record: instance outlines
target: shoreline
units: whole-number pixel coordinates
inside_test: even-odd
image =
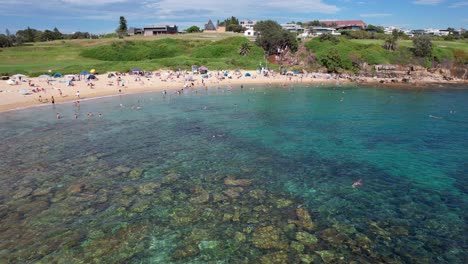
[[[49,82],[38,77],[22,79],[17,85],[10,85],[5,81],[0,81],[0,113],[25,109],[50,104],[53,95],[55,103],[62,103],[87,100],[120,95],[167,91],[167,93],[175,93],[179,90],[204,87],[255,85],[265,85],[274,84],[286,86],[293,85],[321,84],[334,85],[353,84],[363,86],[368,86],[392,88],[448,88],[448,86],[468,85],[467,81],[458,80],[446,81],[435,80],[428,78],[408,83],[394,82],[387,78],[379,78],[361,77],[359,81],[355,81],[348,78],[341,78],[327,74],[301,74],[294,76],[290,76],[274,74],[266,77],[256,72],[243,70],[240,75],[234,75],[230,78],[223,77],[222,73],[212,72],[212,77],[204,78],[200,75],[179,74],[169,71],[158,71],[150,77],[144,77],[128,74],[118,77],[108,78],[108,73],[96,75],[97,80],[88,81],[86,80],[74,81],[71,87],[65,78],[55,79]],[[244,76],[248,72],[253,73],[251,77]],[[40,87],[40,93],[31,91]],[[79,97],[75,95],[79,90]],[[188,76],[193,77],[187,81]]]

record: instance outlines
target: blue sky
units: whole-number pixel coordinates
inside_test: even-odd
[[[193,25],[201,27],[211,18],[214,22],[233,16],[241,20],[247,19],[256,20],[272,19],[280,23],[295,21],[328,20],[364,20],[367,24],[402,27],[410,29],[459,27],[468,28],[468,0],[319,0],[236,0],[232,1],[208,0],[56,0],[0,0],[0,33],[5,33],[6,28],[11,32],[29,27],[41,30],[57,28],[63,33],[71,33],[77,31],[85,31],[98,34],[113,32],[118,25],[119,16],[125,16],[129,26],[138,27],[155,24],[176,24],[181,30]]]

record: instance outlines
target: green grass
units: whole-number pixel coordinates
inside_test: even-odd
[[[85,70],[95,69],[99,72],[116,71],[127,71],[135,66],[146,70],[167,69],[190,69],[192,65],[205,65],[211,69],[255,69],[263,57],[263,50],[253,44],[249,56],[241,56],[237,54],[240,43],[250,40],[237,34],[199,34],[190,34],[159,37],[149,37],[137,36],[123,39],[71,40],[35,43],[24,46],[0,49],[0,73],[5,74],[23,73],[31,76],[35,76],[46,73],[50,70],[64,74],[75,73]]]
[[[329,41],[320,42],[318,38],[306,43],[306,47],[314,52],[319,62],[330,53],[330,50],[334,49],[340,54],[341,60],[341,68],[352,71],[357,71],[356,63],[362,62],[366,62],[370,65],[383,64],[395,64],[404,65],[421,63],[421,58],[416,58],[411,50],[413,45],[411,40],[404,40],[398,41],[399,48],[395,51],[388,51],[383,48],[384,40],[362,39],[357,39],[349,40],[345,38],[340,38],[340,43],[334,44]],[[452,61],[456,60],[460,63],[468,63],[468,42],[464,41],[433,41],[433,52],[432,56],[437,62]],[[430,61],[425,61],[430,63]]]

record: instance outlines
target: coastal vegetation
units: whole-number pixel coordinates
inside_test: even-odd
[[[277,48],[289,46],[294,51],[296,43],[289,36],[278,30],[273,32],[268,39],[259,39],[254,43],[247,38],[234,33],[212,34],[195,33],[161,37],[149,37],[135,36],[118,39],[116,35],[112,38],[88,39],[61,39],[52,41],[32,42],[18,46],[0,49],[0,75],[20,73],[36,76],[45,73],[49,70],[66,74],[94,68],[99,72],[116,71],[127,71],[136,66],[147,70],[164,69],[190,69],[192,65],[204,65],[211,69],[256,69],[259,63],[265,61],[265,55],[274,54]],[[468,44],[466,40],[452,41],[431,40],[432,50],[421,57],[413,41],[398,38],[389,43],[381,39],[351,39],[345,36],[322,35],[321,37],[310,40],[302,40],[300,45],[305,47],[308,54],[303,60],[307,59],[306,63],[286,66],[291,68],[317,70],[325,68],[331,72],[359,72],[363,64],[372,65],[380,64],[413,65],[421,65],[425,67],[464,65],[468,64]]]

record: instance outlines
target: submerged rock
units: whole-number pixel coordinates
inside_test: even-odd
[[[246,235],[244,233],[237,231],[234,236],[235,241],[239,242],[240,243],[244,243],[246,240]]]
[[[342,260],[345,258],[343,257],[338,257],[335,252],[334,252],[330,250],[324,250],[320,251],[315,251],[315,253],[319,255],[322,258],[323,262],[328,263],[336,263],[340,260]]]
[[[252,184],[252,180],[250,179],[235,179],[231,177],[227,177],[229,178],[224,179],[224,184],[230,186],[240,186],[244,187],[249,186]]]
[[[256,190],[253,190],[249,192],[249,196],[255,199],[261,199],[265,198],[265,194],[266,194],[265,190],[258,189],[254,189]]]
[[[162,184],[154,182],[150,182],[139,186],[138,190],[140,194],[145,195],[149,195],[153,194],[156,190],[157,189],[159,189],[161,185]]]
[[[207,203],[209,200],[210,196],[208,192],[201,187],[199,186],[195,186],[192,188],[192,192],[197,196],[190,198],[190,202],[195,203],[201,204],[202,203]]]
[[[22,188],[21,188],[14,194],[12,198],[14,199],[18,199],[23,198],[30,195],[33,191],[33,189],[29,187],[24,187]]]
[[[260,259],[260,263],[263,264],[281,264],[288,263],[288,255],[286,252],[282,251],[278,251],[278,252],[271,253],[263,256]]]
[[[252,242],[253,246],[262,249],[281,249],[285,250],[288,249],[288,244],[284,241],[281,240],[281,231],[278,229],[276,229],[272,226],[266,226],[268,227],[263,227],[259,228],[253,233],[252,238]]]
[[[70,194],[74,194],[79,193],[83,191],[85,187],[85,184],[81,183],[77,184],[75,184],[70,186],[67,190],[68,193]]]
[[[300,242],[302,244],[307,246],[311,246],[317,244],[318,242],[318,238],[314,235],[310,234],[306,232],[297,232],[296,235],[296,240]]]
[[[128,175],[129,178],[133,180],[137,180],[140,179],[143,173],[143,169],[139,168],[134,168],[136,169],[131,170],[129,174]]]
[[[290,248],[294,250],[299,253],[302,253],[303,252],[305,248],[304,244],[299,243],[295,241],[292,241],[290,244]]]
[[[241,192],[243,192],[244,189],[241,187],[233,187],[235,188],[230,188],[224,191],[223,193],[227,196],[232,199],[238,198],[239,197]]]
[[[285,199],[279,199],[277,200],[276,201],[276,207],[279,208],[284,208],[289,206],[293,204],[293,201]]]
[[[135,193],[136,191],[134,187],[126,185],[127,186],[123,186],[122,189],[122,193],[126,195],[131,195]]]
[[[53,187],[48,186],[50,187],[42,187],[37,189],[33,191],[32,196],[45,196],[52,192],[53,188]]]
[[[171,257],[175,260],[179,260],[184,258],[191,257],[198,255],[200,252],[199,248],[197,246],[193,245],[188,245],[186,246],[178,249],[173,253]]]
[[[290,223],[294,224],[299,227],[309,231],[312,231],[314,228],[313,221],[312,223],[311,217],[306,208],[297,208],[296,211],[296,215],[298,219],[299,220],[288,220],[288,223]]]
[[[163,184],[170,184],[176,182],[180,177],[180,175],[176,173],[172,172],[170,173],[164,177],[163,176],[162,183]]]

